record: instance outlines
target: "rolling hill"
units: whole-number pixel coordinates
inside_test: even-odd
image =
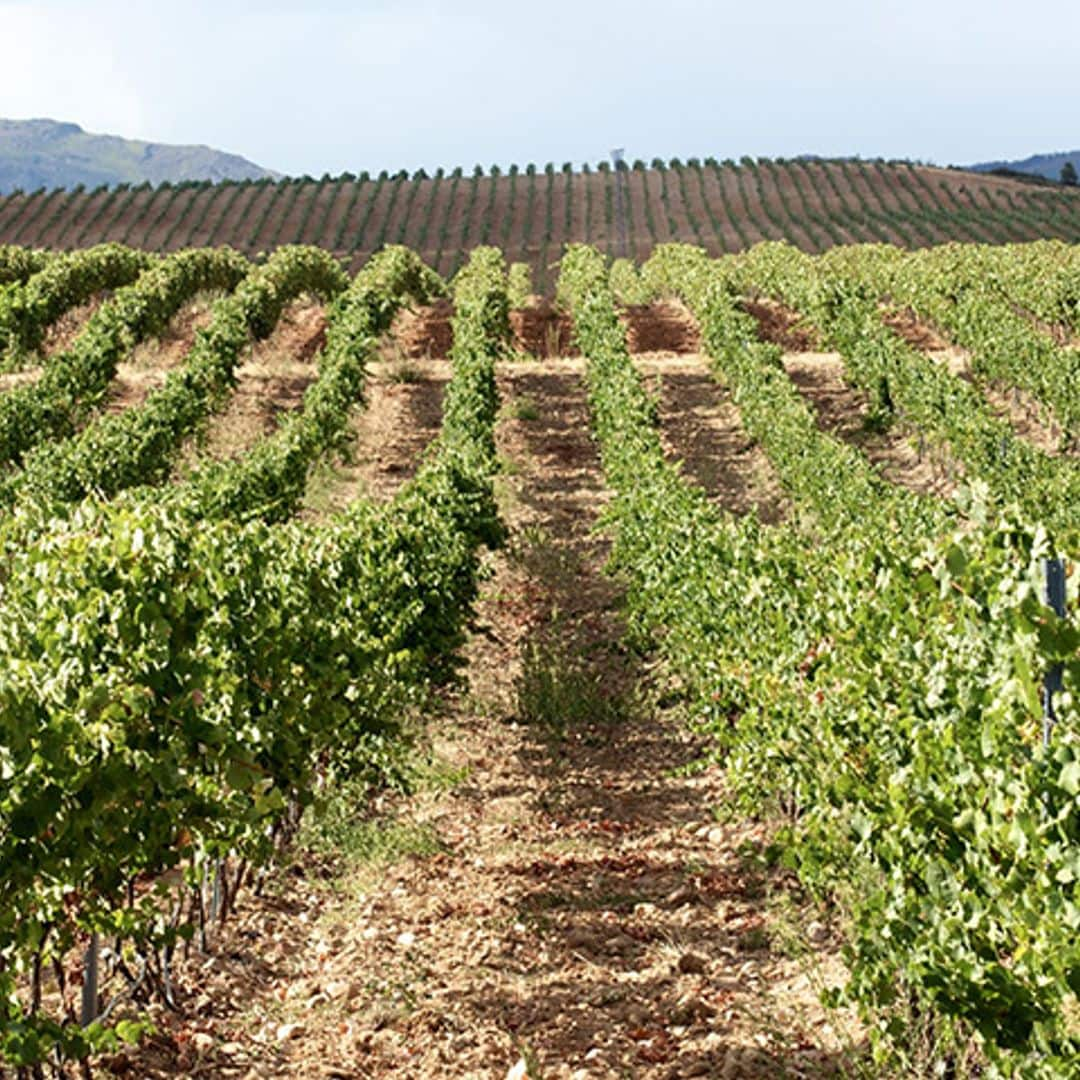
[[[251,255],[294,242],[318,244],[347,259],[354,267],[386,243],[407,243],[443,274],[455,270],[474,246],[489,243],[503,247],[509,258],[531,264],[537,291],[551,291],[553,266],[567,240],[595,242],[611,254],[645,258],[656,244],[676,240],[700,244],[713,253],[738,251],[764,239],[786,239],[808,252],[850,242],[892,242],[909,248],[956,241],[999,243],[1049,237],[1080,241],[1080,190],[1040,187],[996,176],[900,163],[854,160],[743,160],[739,163],[699,160],[641,163],[616,171],[606,165],[574,172],[569,166],[464,172],[408,173],[253,181],[125,186],[94,192],[53,191],[13,195],[0,199],[0,242],[67,249],[109,239],[160,252],[194,245],[229,244]]]
[[[117,136],[90,134],[76,124],[43,119],[21,121],[0,119],[0,194],[20,190],[86,187],[147,182],[154,184],[192,180],[251,180],[278,176],[236,155],[223,153],[205,146],[179,146],[124,139]]]

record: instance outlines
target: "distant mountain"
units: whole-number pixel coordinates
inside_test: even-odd
[[[76,124],[43,119],[21,121],[0,119],[0,195],[18,188],[29,191],[41,188],[70,188],[80,184],[88,188],[121,183],[139,184],[147,181],[154,185],[167,181],[278,178],[278,174],[254,164],[239,156],[218,151],[205,146],[181,146],[153,143],[88,133]]]
[[[1065,163],[1070,161],[1080,173],[1080,150],[1033,155],[1025,159],[1013,161],[999,161],[976,164],[966,167],[973,171],[1024,174],[1042,177],[1057,182],[1060,177],[1061,170]]]

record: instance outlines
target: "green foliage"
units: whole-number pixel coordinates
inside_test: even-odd
[[[623,305],[638,305],[648,303],[652,298],[631,259],[619,258],[613,261],[610,272],[610,285],[616,300]]]
[[[152,262],[146,254],[114,244],[104,244],[96,247],[54,257],[22,284],[0,289],[0,365],[9,370],[18,366],[41,346],[46,329],[63,314],[88,300],[97,293],[129,284]]]
[[[132,485],[161,482],[167,477],[183,439],[194,432],[226,400],[245,347],[251,339],[269,336],[287,302],[306,291],[330,301],[344,290],[347,278],[335,260],[317,248],[282,247],[238,285],[233,294],[214,303],[211,325],[198,331],[184,366],[170,374],[163,387],[153,392],[139,408],[101,417],[68,442],[42,444],[26,456],[23,471],[10,478],[3,493],[8,502],[20,496],[46,506],[75,502],[92,493],[109,497]]]
[[[137,343],[159,334],[184,303],[203,290],[232,290],[249,270],[245,259],[227,249],[185,251],[149,265],[133,284],[118,289],[112,298],[96,311],[70,349],[51,357],[37,383],[13,388],[0,397],[0,463],[17,464],[37,443],[72,435],[80,422],[102,401],[119,363]]]
[[[494,360],[506,346],[505,266],[497,252],[480,251],[458,277],[452,367],[441,434],[415,478],[385,507],[357,503],[336,521],[320,526],[192,517],[191,508],[132,494],[111,504],[89,500],[62,516],[50,517],[39,504],[23,504],[0,528],[5,570],[0,602],[0,649],[6,660],[0,684],[0,908],[0,1058],[20,1065],[44,1060],[56,1045],[72,1059],[136,1033],[129,1022],[85,1031],[49,1015],[27,995],[26,972],[64,956],[87,930],[99,930],[139,950],[166,946],[193,927],[166,925],[159,912],[169,885],[162,873],[177,867],[190,888],[207,862],[228,852],[260,863],[271,857],[276,828],[319,787],[373,778],[398,759],[391,749],[404,707],[434,681],[449,676],[477,586],[480,543],[502,539],[493,497],[495,392]],[[438,282],[409,254],[390,250],[370,264],[336,306],[331,352],[362,361],[374,330],[405,294],[438,289]],[[302,286],[335,289],[333,266],[302,250],[283,249],[246,280],[215,319],[265,334],[287,298]],[[157,883],[128,902],[134,880]]]
[[[988,1060],[990,1075],[1053,1078],[1069,1076],[1080,1048],[1076,1017],[1080,962],[1076,854],[1080,840],[1080,752],[1076,690],[1080,676],[1076,573],[1069,577],[1068,619],[1056,618],[1041,602],[1042,561],[1055,550],[1075,561],[1080,543],[1074,524],[1051,537],[1037,519],[989,509],[987,489],[975,487],[953,515],[899,495],[888,497],[855,459],[841,460],[778,384],[776,352],[760,344],[731,302],[732,268],[688,253],[667,253],[685,275],[684,296],[703,321],[708,348],[736,389],[743,417],[763,416],[756,429],[793,497],[817,512],[777,528],[725,517],[665,462],[650,401],[627,353],[600,255],[572,248],[564,261],[559,293],[573,308],[578,341],[587,358],[590,404],[607,478],[616,495],[606,517],[615,534],[614,566],[626,576],[633,625],[653,632],[687,686],[699,716],[726,752],[731,779],[749,808],[771,805],[789,818],[780,850],[809,888],[844,901],[848,914],[849,998],[862,1009],[880,1057],[913,1067],[910,1019],[917,1014],[935,1030],[935,1070],[947,1075],[974,1042]],[[1040,678],[1053,664],[1064,665],[1057,724],[1049,750],[1041,746]],[[784,270],[778,255],[746,271],[764,292]],[[671,264],[652,274],[679,283]],[[832,474],[827,484],[813,481],[813,467]],[[776,413],[774,434],[763,422]]]
[[[251,451],[234,461],[207,464],[169,494],[198,518],[286,520],[294,514],[302,498],[310,470],[322,456],[346,446],[349,417],[361,399],[367,363],[397,312],[409,300],[424,304],[445,293],[445,285],[413,252],[392,245],[373,257],[329,310],[326,346],[318,356],[319,377],[304,394],[303,409],[289,414],[272,437],[262,440]]]
[[[746,807],[782,816],[776,852],[811,891],[844,907],[850,1000],[860,1008],[881,1063],[948,1074],[973,1053],[988,1076],[1069,1077],[1079,1052],[1080,681],[1075,461],[1035,452],[993,414],[977,390],[909,346],[882,321],[882,301],[909,306],[970,349],[976,379],[1024,386],[1074,435],[1076,359],[1030,319],[1070,326],[1080,307],[1076,254],[1062,245],[906,253],[885,246],[842,249],[816,260],[776,243],[718,261],[686,245],[661,245],[641,271],[575,245],[564,256],[558,298],[572,310],[607,481],[613,569],[626,579],[631,632],[665,652]],[[480,247],[454,280],[454,348],[442,430],[415,477],[387,504],[358,503],[323,525],[293,522],[312,462],[341,446],[378,338],[403,303],[442,295],[446,286],[409,251],[388,247],[348,283],[335,259],[312,249],[282,248],[253,272],[232,252],[195,252],[142,264],[35,386],[0,397],[9,514],[0,527],[0,1059],[17,1066],[114,1049],[143,1030],[136,1019],[77,1028],[32,999],[29,973],[64,957],[95,929],[145,953],[192,931],[186,911],[173,927],[161,915],[216,857],[272,858],[273,838],[317,792],[400,780],[403,712],[453,671],[480,573],[480,546],[503,538],[494,503],[495,360],[507,353],[510,299],[527,279],[494,249]],[[783,526],[727,516],[665,459],[653,402],[627,352],[615,297],[680,297],[697,317],[715,373],[730,387],[747,430],[768,455],[793,509]],[[858,451],[825,433],[738,301],[746,293],[777,297],[815,323],[885,423],[904,422],[947,444],[971,481],[950,504],[891,487]],[[181,441],[226,397],[245,345],[271,331],[288,299],[307,289],[330,301],[327,343],[304,405],[247,456],[159,491]],[[193,291],[232,287],[184,365],[141,409],[96,422],[63,443],[98,402],[126,349],[157,332]],[[523,714],[552,730],[607,700],[553,638],[530,653],[517,689]],[[0,249],[0,306],[46,273],[78,275],[63,259]],[[1055,552],[1068,560],[1068,616],[1059,619],[1042,604],[1043,560]],[[1048,748],[1041,743],[1042,676],[1058,664],[1057,724]],[[380,838],[332,813],[319,827],[380,855]],[[916,1015],[932,1035],[934,1061],[915,1060],[910,1025]],[[759,186],[775,166],[750,161],[744,171]],[[389,844],[425,850],[425,838],[404,835]]]
[[[808,315],[842,355],[851,380],[868,394],[878,420],[887,423],[900,416],[946,444],[972,475],[985,480],[994,499],[1002,506],[1013,504],[1050,526],[1068,528],[1075,524],[1075,506],[1080,498],[1080,474],[1069,459],[1049,456],[1015,434],[1009,424],[995,415],[978,389],[952,375],[945,366],[910,346],[881,319],[878,302],[889,281],[899,281],[920,258],[920,254],[906,255],[894,248],[835,248],[818,262],[786,245],[759,245],[742,261],[740,273],[762,291],[782,298],[788,305]],[[1063,394],[1075,398],[1075,387],[1062,386]],[[997,371],[1007,368],[1002,359]]]
[[[1054,266],[1055,251],[1053,245],[999,249],[950,244],[904,258],[882,282],[896,301],[909,306],[925,320],[940,327],[959,345],[970,351],[973,372],[982,380],[1020,387],[1047,406],[1061,425],[1066,445],[1080,441],[1080,352],[1060,345],[1014,306],[1021,298],[1039,309],[1051,321],[1070,322],[1074,316],[1080,277],[1073,257]]]
[[[516,262],[510,265],[508,275],[508,300],[511,310],[526,307],[533,292],[531,269],[527,263]]]
[[[35,250],[13,245],[0,245],[0,289],[11,284],[23,284],[28,278],[44,269],[54,256],[50,253],[42,250]]]
[[[517,716],[525,723],[537,727],[549,738],[562,739],[572,730],[618,722],[619,712],[603,684],[603,678],[577,655],[567,650],[556,629],[548,638],[527,643],[522,660],[522,667],[514,685]]]

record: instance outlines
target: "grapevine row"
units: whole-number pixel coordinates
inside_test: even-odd
[[[974,1042],[998,1075],[1050,1078],[1067,1075],[1080,1047],[1069,1013],[1080,956],[1074,928],[1080,758],[1075,697],[1063,696],[1054,741],[1042,746],[1039,672],[1061,662],[1068,688],[1080,679],[1076,621],[1058,619],[1041,604],[1036,585],[1050,547],[1037,519],[988,512],[975,494],[967,521],[927,520],[933,532],[910,531],[891,519],[897,502],[869,502],[862,524],[853,516],[822,545],[809,542],[801,524],[773,527],[725,517],[664,461],[652,405],[627,355],[601,258],[585,250],[563,260],[562,296],[572,304],[578,340],[587,359],[590,402],[608,481],[617,494],[607,517],[615,531],[614,564],[628,580],[631,614],[657,641],[685,682],[702,723],[711,724],[737,789],[754,810],[771,804],[788,822],[775,841],[780,855],[816,894],[833,896],[844,910],[851,978],[843,994],[861,1009],[880,1058],[914,1069],[920,1045],[911,1035],[916,1018],[943,1074],[955,1068]],[[731,321],[724,280],[685,284],[712,321]],[[1058,532],[1059,550],[1077,556],[1076,528]],[[728,344],[743,331],[737,322],[710,335]],[[745,383],[741,408],[756,391]]]
[[[159,334],[183,304],[200,292],[216,290],[232,291],[249,269],[245,259],[225,248],[217,251],[187,251],[168,257],[144,270],[134,283],[122,288],[96,311],[70,348],[50,358],[37,382],[8,390],[0,399],[0,464],[16,466],[30,449],[44,441],[73,434],[81,420],[100,404],[123,356],[138,343]]]
[[[398,734],[400,709],[448,668],[476,592],[480,544],[500,540],[493,495],[495,394],[494,361],[506,346],[505,265],[495,252],[476,253],[457,283],[452,379],[446,395],[442,433],[416,477],[385,507],[359,502],[328,526],[195,519],[150,497],[107,504],[90,501],[46,526],[29,506],[0,528],[8,568],[0,596],[0,647],[9,663],[0,687],[0,753],[15,779],[0,794],[0,977],[0,1057],[15,1065],[32,1065],[58,1053],[69,1061],[142,1031],[140,1022],[115,1017],[82,1029],[60,998],[41,998],[41,979],[90,933],[106,934],[143,963],[131,985],[166,988],[168,957],[200,924],[199,884],[204,867],[227,857],[257,864],[270,858],[281,827],[320,788],[352,775],[375,776]],[[362,318],[360,292],[334,309],[348,324],[334,340],[365,347],[389,300],[376,271],[366,280],[370,308]],[[47,1013],[42,1000],[55,1001],[60,1012]]]

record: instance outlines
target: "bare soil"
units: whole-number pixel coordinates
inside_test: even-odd
[[[0,200],[0,232],[9,235],[13,235],[18,226],[18,222],[29,203],[30,196],[23,193],[9,194],[5,199]]]
[[[238,195],[236,187],[232,185],[215,185],[213,198],[207,197],[200,207],[201,221],[193,223],[185,238],[185,246],[201,247],[211,245],[216,228],[223,211],[236,197],[238,201],[242,201],[242,192]]]
[[[196,331],[210,323],[214,296],[203,293],[181,307],[160,337],[143,342],[136,347],[125,362],[118,365],[116,375],[110,386],[104,407],[106,412],[117,413],[141,406],[152,392],[162,386],[173,369],[183,365],[194,342]]]
[[[204,328],[211,322],[213,304],[218,294],[206,293],[197,296],[182,306],[159,337],[147,340],[136,346],[128,359],[130,366],[137,369],[170,369],[182,364],[193,344],[197,330]]]
[[[891,225],[878,219],[872,222],[867,218],[864,225],[861,220],[856,226],[856,221],[865,217],[868,212],[880,212],[881,206],[862,189],[857,188],[855,183],[840,165],[827,162],[808,162],[805,167],[812,173],[819,169],[819,188],[828,192],[826,204],[832,199],[837,213],[850,218],[853,226],[866,238],[880,239],[903,247],[903,240]]]
[[[211,419],[198,443],[197,456],[220,460],[233,458],[241,455],[277,428],[282,414],[300,408],[306,388],[318,377],[314,358],[325,342],[326,318],[323,306],[308,298],[301,298],[288,306],[270,336],[252,346],[247,359],[236,372],[236,384],[225,407]],[[192,446],[187,457],[194,459],[197,450]]]
[[[627,340],[631,353],[666,351],[678,354],[696,354],[700,348],[700,335],[695,322],[683,305],[672,301],[628,307],[621,312],[627,330]],[[444,359],[449,356],[452,343],[451,321],[454,308],[449,300],[441,300],[432,304],[400,312],[382,349],[383,358]],[[572,324],[566,314],[538,296],[530,306],[509,312],[515,348],[532,356],[542,358],[573,355]]]
[[[653,170],[628,172],[630,249],[643,257],[664,238],[711,244],[711,217],[719,221],[725,251],[742,246],[729,218],[737,219],[748,242],[781,235],[809,251],[827,239],[805,214],[832,214],[840,234],[853,240],[904,242],[896,228],[902,228],[912,243],[1029,236],[1039,231],[1073,240],[1079,205],[1068,191],[1037,189],[1010,179],[919,166],[910,173],[902,166],[822,162],[761,165],[764,201],[744,168],[742,192],[734,169],[706,167],[700,176],[685,172],[685,197],[674,171],[667,173],[667,206],[660,196],[661,176]],[[367,214],[367,201],[376,184],[367,184],[351,215],[342,254],[371,253],[382,239],[395,240],[401,226],[405,243],[416,244],[425,219],[429,220],[426,257],[434,258],[443,221],[449,224],[440,270],[460,264],[468,248],[479,241],[481,220],[491,206],[490,237],[500,237],[508,220],[507,258],[530,262],[537,282],[547,280],[540,263],[557,258],[562,240],[591,241],[606,249],[615,241],[606,218],[606,192],[614,174],[594,171],[572,176],[573,207],[570,235],[563,238],[565,183],[558,175],[552,189],[550,244],[543,241],[548,213],[545,176],[538,174],[532,215],[527,214],[528,175],[519,174],[516,199],[510,200],[510,176],[480,178],[472,204],[472,177],[445,178],[433,206],[427,196],[432,180],[405,181],[388,215],[393,182],[384,184],[373,213]],[[227,243],[247,251],[266,244],[279,222],[270,219],[258,238],[252,234],[269,199],[278,200],[279,191],[270,185],[240,196],[224,220],[219,219],[228,188],[181,191],[163,222],[151,228],[167,189],[117,205],[119,212],[92,216],[109,195],[80,194],[57,216],[65,191],[41,201],[13,195],[0,202],[0,244],[18,237],[25,244],[70,247],[88,223],[83,243],[126,235],[138,245],[158,250],[175,221],[181,221],[169,246],[190,246],[194,240]],[[283,224],[278,240],[286,242],[306,220],[304,239],[332,248],[351,195],[351,183],[343,182],[318,192],[304,189]],[[1021,221],[1011,199],[1030,206],[1038,221]],[[23,209],[35,216],[28,229],[18,232]],[[654,221],[655,237],[649,233],[645,212],[646,199]],[[585,188],[591,193],[591,216],[585,221]],[[408,199],[412,184],[422,185],[415,200]],[[284,196],[273,209],[284,212]],[[865,220],[868,211],[881,220]]]
[[[570,175],[560,172],[556,173],[552,186],[551,217],[552,233],[549,250],[550,257],[554,260],[561,254],[564,244],[570,240],[566,230],[566,221],[567,201],[571,196],[571,187],[572,181]]]
[[[389,244],[399,242],[401,237],[407,235],[413,223],[418,222],[421,216],[429,212],[434,181],[430,179],[402,184],[397,201],[387,222],[385,230],[384,242]],[[418,227],[413,229],[414,236],[418,231]]]
[[[600,171],[595,171],[574,179],[586,190],[588,197],[588,210],[586,229],[591,242],[601,250],[606,251],[612,238],[606,214],[606,198],[608,174]]]
[[[843,243],[857,243],[860,238],[850,223],[844,224],[842,215],[838,214],[838,200],[823,175],[812,175],[808,167],[810,163],[803,161],[790,162],[786,170],[777,170],[781,174],[779,182],[785,191],[792,191],[788,198],[795,198],[801,209],[802,203],[798,199],[800,192],[805,199],[806,206],[820,218],[831,219],[830,224]]]
[[[1047,335],[1061,348],[1077,348],[1080,344],[1080,338],[1070,324],[1063,322],[1048,322],[1042,319],[1038,315],[1017,302],[1010,302],[1010,306],[1015,314],[1024,319],[1042,333]]]
[[[336,859],[303,847],[271,877],[263,894],[242,893],[235,916],[212,934],[209,953],[194,949],[174,970],[178,1009],[151,1008],[159,1033],[107,1062],[113,1074],[143,1077],[335,1078],[545,1078],[824,1077],[864,1066],[863,1034],[850,1014],[824,1010],[819,992],[845,979],[836,931],[784,873],[764,866],[771,822],[733,815],[722,767],[706,763],[711,740],[689,730],[662,666],[627,643],[619,582],[604,572],[609,546],[597,523],[609,496],[589,429],[581,358],[500,363],[500,505],[511,536],[505,549],[492,554],[466,651],[465,684],[440,694],[425,719],[433,764],[412,794],[382,794],[355,808],[356,827],[375,824],[389,840],[375,861]],[[732,397],[710,374],[689,314],[675,306],[652,306],[626,313],[637,364],[657,401],[665,450],[725,510],[780,520],[786,505],[768,462],[743,432]],[[371,366],[365,410],[357,414],[355,460],[318,477],[304,516],[323,516],[362,494],[386,500],[412,475],[438,430],[449,367],[429,344],[450,329],[444,305],[403,316],[383,360]],[[299,302],[243,367],[237,396],[211,429],[208,454],[235,454],[274,427],[278,410],[298,407],[326,328],[321,307]],[[925,493],[946,495],[958,469],[898,434],[867,431],[865,399],[846,384],[838,355],[804,352],[785,357],[785,369],[816,410],[820,427],[859,446],[891,481]],[[180,358],[204,311],[195,306],[176,322],[174,339],[124,368],[123,378],[150,387]],[[805,342],[789,311],[762,304],[751,310],[774,339]],[[639,351],[659,336],[666,351]],[[943,357],[962,375],[963,355]]]
[[[815,252],[823,249],[808,225],[803,219],[799,202],[788,170],[765,167],[758,165],[763,197],[763,210],[768,209],[774,218],[785,223],[785,230],[790,241],[804,251]],[[747,181],[755,187],[752,180],[748,177]]]
[[[71,226],[80,204],[85,205],[89,211],[91,203],[96,201],[99,196],[89,193],[71,198],[67,191],[58,192],[57,199],[63,201],[55,201],[50,204],[50,212],[38,218],[35,224],[35,239],[32,246],[38,246],[48,248],[61,247],[62,240],[66,235],[71,243],[75,234]]]
[[[736,170],[724,167],[718,174],[713,173],[717,186],[722,189],[732,215],[738,217],[748,240],[753,243],[772,238],[772,234],[764,229],[760,208],[749,200],[738,182]]]
[[[801,353],[814,350],[819,344],[818,336],[813,327],[805,322],[800,314],[777,301],[766,298],[744,298],[738,303],[741,309],[758,321],[758,333],[762,340],[779,346],[787,352]]]
[[[878,226],[884,228],[895,239],[891,242],[904,246],[904,241],[893,225],[889,224],[890,216],[906,210],[899,181],[891,186],[882,186],[875,175],[867,175],[852,161],[845,166],[837,166],[839,173],[838,183],[845,184],[852,193],[856,205],[861,208],[864,204],[869,212],[886,215],[886,223],[878,216]],[[911,225],[909,220],[904,220],[904,226],[917,243],[925,233]],[[920,211],[934,211],[934,206],[923,206]],[[918,209],[914,214],[920,221],[924,218]],[[931,228],[930,234],[933,239],[940,234]]]
[[[365,390],[365,404],[350,422],[354,440],[347,459],[335,462],[316,476],[305,501],[305,517],[322,517],[343,510],[356,498],[367,497],[383,500],[391,498],[402,484],[415,475],[427,447],[438,434],[442,417],[442,400],[450,374],[449,364],[436,360],[386,360],[370,364]]]
[[[568,241],[574,238],[581,238],[586,242],[591,242],[590,224],[587,217],[587,187],[586,182],[588,178],[581,174],[573,175],[568,179],[569,195],[571,202],[570,232],[564,239]]]
[[[332,211],[339,192],[338,185],[327,185],[318,192],[310,206],[306,221],[302,223],[303,229],[301,234],[299,224],[294,239],[288,242],[308,244],[315,244],[324,239],[319,229],[321,225]],[[324,240],[328,245],[331,241],[332,237]]]
[[[786,501],[766,454],[745,432],[730,392],[710,371],[707,357],[642,354],[634,361],[659,406],[660,432],[669,460],[681,462],[684,474],[709,494],[710,498],[735,516],[755,511],[760,519],[773,524],[784,518]]]
[[[337,244],[337,235],[353,196],[358,181],[334,185],[332,199],[328,215],[323,219],[324,223],[323,234],[317,239],[321,245],[333,250],[340,255],[344,255],[348,250],[348,235],[343,236],[341,245]]]
[[[257,362],[241,366],[237,372],[237,384],[230,397],[228,407],[211,420],[200,446],[201,456],[219,459],[228,459],[241,456],[278,428],[282,414],[302,408],[304,392],[317,376],[309,365],[281,365],[273,372]]]
[[[641,177],[644,190],[644,198],[649,201],[656,233],[656,243],[672,242],[679,234],[671,229],[673,219],[664,204],[662,178],[657,170],[643,170],[636,174]],[[677,199],[677,178],[670,170],[665,178],[672,210]],[[690,231],[687,223],[684,235],[689,235]],[[651,255],[652,243],[649,246]],[[614,183],[614,173],[611,179]]]
[[[162,206],[168,204],[160,220],[155,222],[158,212],[158,208],[152,208],[145,234],[141,237],[132,237],[131,241],[148,250],[155,251],[165,250],[165,240],[171,236],[169,250],[174,250],[183,246],[188,234],[188,229],[178,227],[187,215],[200,193],[196,188],[178,192],[173,199],[169,199],[175,192],[163,188],[157,197],[162,200]],[[218,242],[228,242],[223,238],[219,238]]]
[[[1080,447],[1074,446],[1063,452],[1062,447],[1064,431],[1048,412],[1033,396],[1018,388],[992,385],[983,387],[983,393],[996,414],[1009,423],[1015,434],[1046,454],[1056,457],[1064,452],[1071,456],[1080,455]]]
[[[448,358],[453,341],[451,322],[453,306],[450,300],[439,300],[432,304],[410,309],[403,309],[397,316],[391,331],[391,349],[400,351],[401,355],[411,358]]]
[[[663,351],[678,354],[698,354],[701,346],[700,332],[696,322],[685,306],[677,302],[660,302],[646,305],[628,305],[621,310],[620,315],[627,329],[627,347],[632,354],[659,352]]]
[[[978,387],[995,414],[1008,423],[1015,434],[1039,450],[1051,456],[1059,456],[1062,452],[1063,430],[1045,408],[1031,395],[1019,388],[996,384],[979,383]],[[971,366],[970,354],[963,349],[952,348],[931,354],[954,375],[976,385]],[[1080,452],[1077,448],[1072,448],[1067,452],[1073,456]]]
[[[276,237],[276,244],[281,245],[302,242],[302,229],[310,227],[311,220],[318,212],[317,207],[330,193],[327,188],[320,188],[316,185],[307,185],[300,193],[288,214],[282,219],[280,228]]]
[[[45,335],[42,343],[41,352],[44,357],[50,357],[69,348],[82,332],[91,317],[109,297],[108,291],[96,295],[86,302],[66,312],[46,329]]]
[[[509,214],[509,225],[507,236],[519,238],[514,261],[522,261],[521,252],[525,246],[525,237],[531,226],[528,194],[530,181],[541,182],[541,178],[531,178],[522,172],[516,178],[513,201],[510,197],[511,178],[500,179],[497,183],[494,203],[492,207],[489,238],[491,243],[501,243],[502,226]],[[470,246],[480,242],[482,222],[487,216],[488,203],[483,199],[487,191],[480,189],[474,216],[475,225],[466,239]]]
[[[849,162],[848,173],[852,180],[852,186],[863,190],[867,204],[873,209],[893,213],[912,212],[918,214],[921,209],[937,210],[936,204],[920,208],[918,204],[914,203],[902,184],[898,182],[890,185],[882,184],[879,174],[872,167],[862,168],[858,162]]]
[[[139,247],[140,230],[144,224],[151,209],[156,193],[153,189],[137,192],[132,200],[117,213],[112,215],[111,219],[101,233],[100,239],[118,242],[132,242]]]
[[[516,349],[536,357],[542,358],[575,355],[576,351],[572,343],[573,331],[572,321],[567,314],[538,296],[534,303],[525,308],[512,310],[509,315]]]
[[[671,241],[676,242],[682,237],[693,236],[696,243],[698,234],[694,229],[694,224],[698,225],[699,230],[704,235],[708,233],[708,216],[698,222],[691,208],[691,187],[687,181],[694,178],[684,171],[670,170],[666,179],[669,203],[665,217],[668,222],[668,236]]]
[[[440,274],[449,275],[462,253],[462,238],[467,229],[467,214],[469,205],[471,178],[467,176],[458,177],[453,198],[447,200],[445,216],[435,234],[436,239],[445,228],[445,241],[440,265],[436,267]],[[447,184],[448,189],[454,187],[454,180],[451,176]],[[511,258],[510,251],[506,251],[507,258]],[[504,179],[496,183],[507,183]]]
[[[734,250],[738,245],[736,240],[729,238],[730,226],[725,220],[718,206],[713,208],[714,214],[710,215],[702,196],[703,189],[696,172],[684,169],[683,184],[685,191],[683,207],[687,222],[696,221],[702,244],[710,256],[715,257],[727,250]],[[713,217],[720,228],[714,230]]]
[[[704,168],[701,174],[701,187],[704,191],[704,201],[712,206],[717,219],[720,223],[724,249],[728,251],[738,251],[743,245],[732,221],[733,215],[728,211],[734,209],[730,199],[725,206],[721,179],[713,168]],[[739,224],[743,227],[743,231],[752,242],[754,238],[750,235],[750,224],[740,220]]]
[[[655,200],[650,192],[650,186],[644,173],[636,169],[625,174],[624,194],[626,198],[625,213],[627,225],[627,249],[624,253],[620,246],[617,217],[612,221],[613,239],[616,245],[611,253],[616,256],[625,255],[639,264],[649,258],[656,241],[648,226],[647,210],[653,215],[654,229],[659,224],[656,220]],[[616,215],[618,207],[614,174],[608,174],[612,187],[612,208]]]
[[[110,414],[117,414],[143,405],[150,394],[165,383],[167,376],[167,370],[149,368],[127,364],[119,364],[114,378],[111,384],[103,406],[103,411]]]
[[[908,308],[900,309],[894,308],[882,311],[882,321],[899,335],[908,344],[924,352],[939,351],[949,348],[949,343],[935,328],[919,319],[914,311]]]
[[[248,238],[245,234],[246,227],[250,225],[253,219],[251,213],[260,196],[261,190],[257,185],[251,184],[241,192],[226,210],[217,227],[218,231],[234,237],[233,246],[239,250],[248,251]],[[212,234],[207,241],[213,242]]]
[[[116,377],[110,389],[106,406],[107,411],[116,412],[141,404],[152,390],[163,383],[169,370],[182,364],[194,340],[196,330],[208,324],[211,317],[212,294],[203,294],[182,306],[160,337],[139,344],[124,362],[118,365]],[[97,298],[85,307],[86,312],[70,313],[73,317],[66,327],[55,327],[44,349],[47,356],[69,348],[84,326],[92,310],[99,306],[102,298]],[[40,366],[33,366],[18,372],[0,376],[0,392],[10,387],[36,381],[42,370]]]

